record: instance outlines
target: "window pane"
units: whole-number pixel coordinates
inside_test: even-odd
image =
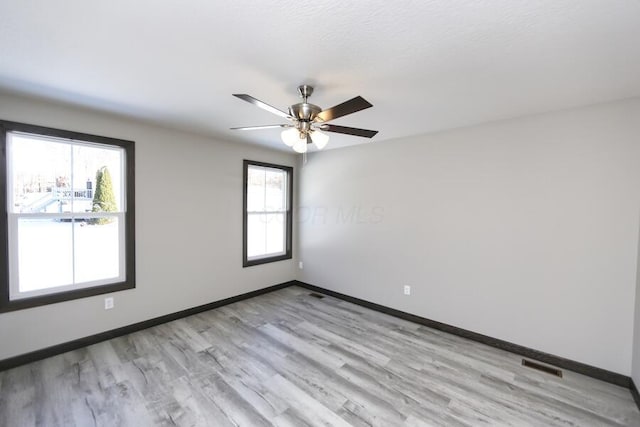
[[[74,145],[73,150],[73,186],[67,190],[68,196],[73,196],[73,212],[114,212],[121,211],[123,206],[122,199],[122,149],[83,145]]]
[[[266,251],[266,214],[248,214],[247,223],[247,254],[248,258],[265,255]]]
[[[269,254],[280,254],[285,252],[285,213],[280,214],[270,214],[266,215],[266,252]]]
[[[282,211],[286,209],[286,173],[283,171],[271,169],[266,169],[265,181],[266,187],[265,193],[266,195],[266,200],[265,202],[267,211]]]
[[[247,181],[247,209],[249,212],[254,211],[263,211],[265,207],[265,170],[261,167],[250,167],[248,168]]]
[[[80,283],[115,278],[120,275],[119,222],[118,217],[114,216],[90,221],[74,221],[75,264],[75,277],[76,283]]]
[[[282,213],[274,214],[257,214],[248,214],[247,229],[247,254],[248,258],[269,255],[277,255],[285,252],[285,220],[286,214]]]
[[[18,222],[18,259],[19,293],[73,284],[72,243],[72,223],[53,219],[28,219],[20,218]]]
[[[11,212],[22,212],[29,213],[46,212],[53,213],[69,211],[70,201],[58,197],[60,190],[67,188],[71,185],[71,145],[46,140],[26,135],[10,134],[10,146],[12,163],[10,167],[13,196],[9,208]]]

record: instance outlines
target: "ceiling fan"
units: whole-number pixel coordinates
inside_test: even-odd
[[[308,103],[308,99],[315,89],[309,85],[302,85],[298,87],[298,92],[304,102],[289,106],[287,113],[246,94],[232,94],[236,97],[290,121],[290,123],[282,124],[242,127],[230,128],[234,130],[255,130],[275,128],[286,128],[281,132],[281,137],[284,143],[298,153],[306,153],[309,144],[315,144],[317,149],[323,149],[327,144],[330,137],[322,131],[338,133],[362,137],[371,138],[376,135],[378,131],[328,124],[326,122],[372,107],[370,103],[360,96],[351,99],[324,111],[316,105]]]

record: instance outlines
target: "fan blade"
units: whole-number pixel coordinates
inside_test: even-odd
[[[240,127],[230,128],[230,130],[254,130],[269,129],[276,128],[291,127],[291,125],[283,124],[279,124],[275,125],[268,125],[256,126]]]
[[[320,126],[320,129],[324,131],[345,134],[356,136],[371,138],[376,135],[378,131],[348,127],[328,124]]]
[[[252,104],[258,107],[277,115],[288,119],[292,119],[292,116],[287,113],[280,110],[253,97],[249,95],[245,94],[232,94],[236,97]]]
[[[370,103],[360,96],[358,96],[345,102],[323,111],[319,113],[316,117],[319,121],[326,122],[350,114],[372,107]]]

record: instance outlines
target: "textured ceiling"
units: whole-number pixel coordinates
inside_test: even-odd
[[[400,1],[288,0],[275,1],[147,0],[88,1],[84,0],[1,0],[0,5],[0,89],[45,97],[162,123],[167,126],[218,137],[285,148],[274,130],[233,133],[228,127],[282,123],[278,117],[232,97],[231,93],[247,93],[281,109],[298,102],[296,86],[306,82],[317,86],[311,102],[326,108],[360,94],[375,107],[337,120],[336,124],[380,130],[371,143],[484,122],[640,95],[640,0],[480,0]],[[333,134],[328,147],[335,148],[369,140]]]

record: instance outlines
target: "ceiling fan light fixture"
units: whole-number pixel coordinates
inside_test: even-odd
[[[306,138],[304,138],[300,139],[298,136],[298,139],[293,146],[293,150],[298,153],[306,153],[307,151],[307,143]]]
[[[311,133],[311,138],[313,142],[318,150],[322,150],[327,144],[329,140],[329,136],[326,134],[318,130],[316,130]]]
[[[300,133],[297,128],[293,127],[286,129],[281,132],[281,138],[286,145],[290,147],[293,147],[295,143],[299,140],[300,140]]]

